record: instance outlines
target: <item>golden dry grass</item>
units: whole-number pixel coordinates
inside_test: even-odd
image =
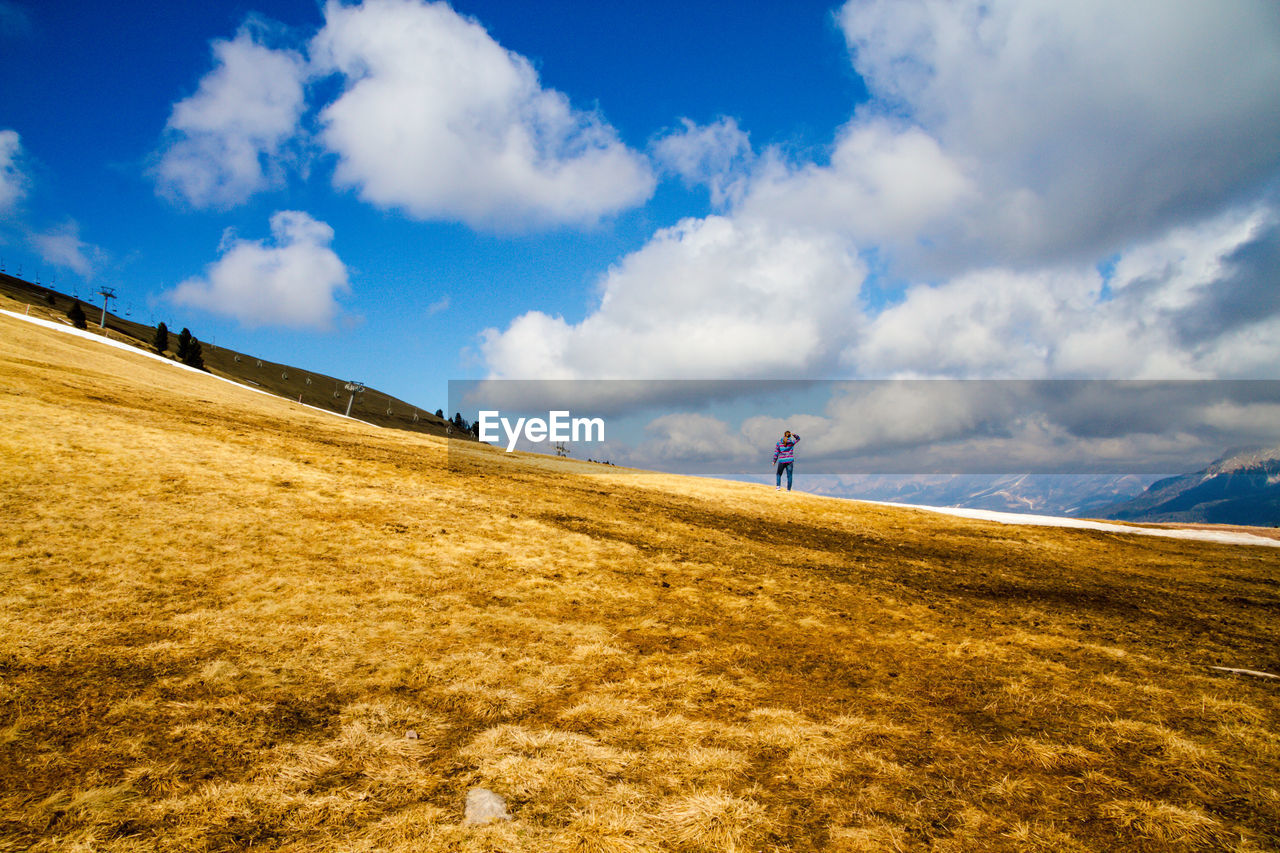
[[[1010,527],[723,482],[626,471],[463,448],[450,469],[442,440],[359,425],[0,316],[0,497],[5,515],[0,592],[0,850],[595,851],[1017,851],[1269,850],[1280,846],[1280,717],[1274,683],[1210,672],[1210,664],[1280,671],[1280,555],[1276,551],[1058,529]],[[463,826],[465,792],[479,784],[506,796],[514,821]]]

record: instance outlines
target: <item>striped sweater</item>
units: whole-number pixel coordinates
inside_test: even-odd
[[[776,445],[773,459],[774,463],[784,462],[794,462],[794,446],[800,439],[799,435],[793,435],[789,438],[784,438],[779,440]]]

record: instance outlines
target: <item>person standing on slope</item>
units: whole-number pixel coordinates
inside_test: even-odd
[[[777,485],[775,490],[781,490],[782,475],[785,469],[787,480],[787,491],[792,490],[794,458],[794,446],[801,438],[797,435],[793,435],[788,429],[776,444],[773,459],[776,466]]]

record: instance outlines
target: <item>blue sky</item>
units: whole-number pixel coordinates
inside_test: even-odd
[[[84,295],[110,284],[135,318],[189,326],[203,340],[370,384],[426,408],[445,407],[448,378],[517,378],[1280,378],[1280,201],[1280,8],[1271,0],[1198,3],[1019,0],[852,0],[848,3],[421,3],[414,0],[157,4],[0,0],[0,251],[8,271]]]

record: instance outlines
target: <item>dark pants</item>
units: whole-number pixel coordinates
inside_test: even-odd
[[[793,474],[793,468],[794,461],[777,462],[777,484],[780,489],[784,469],[787,477],[787,490],[792,490]]]

